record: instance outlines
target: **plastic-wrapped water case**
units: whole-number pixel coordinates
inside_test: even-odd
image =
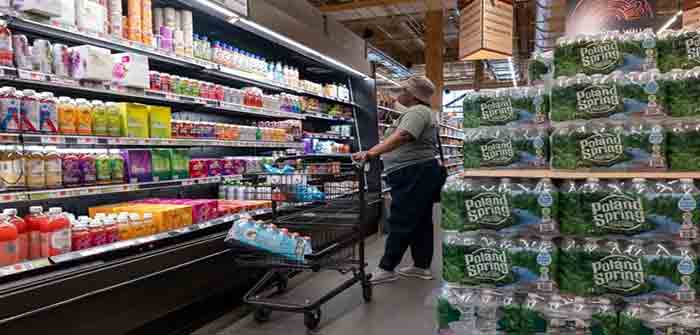
[[[495,92],[480,93],[473,93],[466,96],[463,102],[464,122],[464,128],[476,128],[484,126],[523,126],[546,125],[549,111],[549,104],[548,93],[544,86],[536,86],[532,87],[526,87],[502,89]]]
[[[544,127],[528,128],[498,128],[486,128],[465,130],[464,157],[464,168],[469,169],[489,168],[498,169],[544,169],[548,167],[548,160],[549,144],[548,129]]]

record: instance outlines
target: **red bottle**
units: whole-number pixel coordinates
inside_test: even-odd
[[[76,251],[86,249],[91,247],[91,237],[87,225],[81,224],[77,224],[72,227],[71,240],[71,250]]]
[[[3,210],[3,214],[8,218],[9,223],[13,224],[17,228],[18,234],[17,243],[18,251],[17,250],[18,263],[29,259],[29,232],[28,227],[25,221],[21,218],[17,216],[17,210],[13,208]]]
[[[29,260],[41,258],[41,235],[40,226],[48,224],[48,216],[44,215],[42,206],[32,206],[30,209],[30,213],[25,217],[25,221],[29,235],[29,239],[28,243],[29,249]]]
[[[70,252],[71,248],[71,228],[69,219],[64,214],[61,208],[56,207],[49,209],[49,219],[40,225],[41,241],[41,257],[50,257]]]
[[[18,249],[17,245],[18,233],[16,226],[9,222],[8,218],[3,215],[0,219],[0,267],[15,264],[18,260],[17,253]]]

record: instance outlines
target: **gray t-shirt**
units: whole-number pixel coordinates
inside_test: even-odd
[[[428,106],[421,105],[416,105],[407,109],[393,124],[385,133],[385,139],[390,136],[398,129],[402,129],[410,133],[416,140],[404,144],[393,151],[382,155],[384,166],[384,172],[389,173],[408,166],[432,160],[438,155],[436,139],[436,123],[435,115]]]

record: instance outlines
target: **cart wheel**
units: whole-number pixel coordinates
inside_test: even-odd
[[[271,310],[266,308],[261,307],[256,309],[254,313],[254,320],[260,323],[264,323],[270,320],[270,317],[272,312]]]
[[[320,309],[314,311],[305,313],[304,322],[308,330],[315,330],[319,327],[321,319],[321,313]]]
[[[372,301],[373,292],[373,288],[371,284],[363,284],[363,297],[365,302],[368,303]]]

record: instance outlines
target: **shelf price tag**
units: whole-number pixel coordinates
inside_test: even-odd
[[[195,182],[193,180],[189,179],[185,180],[183,180],[182,183],[183,186],[189,186],[194,184]]]
[[[97,139],[94,137],[77,137],[77,143],[80,144],[91,144],[89,145],[95,144],[97,143]]]
[[[63,144],[64,142],[64,138],[59,136],[42,136],[41,139],[41,143],[44,144]]]

